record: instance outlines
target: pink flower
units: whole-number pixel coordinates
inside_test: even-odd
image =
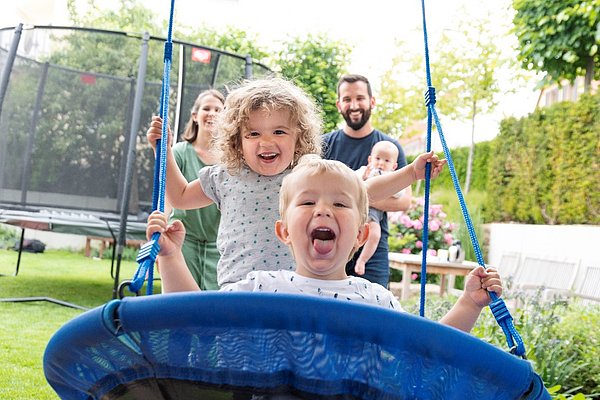
[[[404,214],[401,212],[388,212],[388,220],[390,223],[397,224],[399,223],[401,219]]]
[[[411,249],[407,248],[403,248],[402,250],[401,248],[401,253],[404,254],[411,254]]]
[[[416,280],[418,277],[419,276],[415,273],[412,273],[411,278],[412,280]]]
[[[438,213],[438,218],[443,219],[445,219],[447,216],[447,214],[443,212],[440,211],[439,215]]]
[[[422,248],[423,244],[422,241],[418,240],[415,243],[415,247],[418,248]]]
[[[419,220],[413,220],[412,223],[412,227],[417,230],[419,230],[423,229],[423,225],[421,221]]]
[[[412,226],[412,221],[408,215],[404,214],[400,217],[400,219],[399,223],[403,225],[408,228],[411,228]]]
[[[445,244],[451,245],[453,241],[453,237],[452,234],[448,233],[444,234],[444,241],[447,243]]]
[[[433,220],[429,222],[429,229],[433,232],[439,230],[440,226],[440,225],[439,221],[435,220]]]
[[[442,205],[436,204],[434,205],[430,205],[430,214],[431,216],[435,216],[439,214],[437,213],[440,213],[442,208]]]
[[[432,256],[436,256],[437,252],[435,249],[428,249],[427,252],[428,255]]]

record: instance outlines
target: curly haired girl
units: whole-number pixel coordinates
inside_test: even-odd
[[[305,92],[290,82],[279,78],[268,78],[247,82],[227,95],[223,111],[218,116],[214,146],[219,162],[215,165],[204,167],[198,172],[198,179],[188,182],[178,169],[169,145],[167,152],[167,168],[166,191],[169,204],[179,209],[192,209],[205,207],[214,203],[221,210],[221,219],[217,239],[217,245],[221,255],[217,268],[217,280],[220,287],[244,279],[248,273],[254,270],[293,270],[294,266],[292,255],[287,247],[278,240],[273,230],[275,223],[278,219],[278,206],[279,192],[282,180],[304,154],[321,154],[321,121],[319,109]],[[162,120],[154,116],[146,136],[154,149],[162,131]]]

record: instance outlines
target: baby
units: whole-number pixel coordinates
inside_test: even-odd
[[[254,291],[303,294],[326,297],[377,305],[401,311],[402,307],[392,293],[379,284],[375,284],[359,277],[347,277],[345,270],[345,265],[354,252],[364,243],[368,235],[368,198],[365,182],[353,171],[343,163],[332,160],[324,160],[314,155],[308,155],[301,158],[297,166],[282,181],[279,206],[280,218],[275,224],[275,233],[279,240],[290,248],[295,260],[295,270],[261,271],[250,272],[245,279],[229,285],[221,291]],[[181,246],[185,233],[180,220],[168,225],[166,217],[161,212],[153,212],[148,219],[147,234],[149,238],[154,232],[161,232],[159,243],[161,247],[158,258],[161,266],[162,285],[165,292],[198,291],[198,286],[185,264],[181,250]],[[480,266],[469,273],[465,280],[464,291],[456,303],[440,322],[468,332],[472,329],[481,311],[491,301],[487,291],[493,291],[500,296],[502,292],[502,284],[498,273],[492,269],[486,270]],[[415,169],[425,167],[420,163],[413,163],[404,168]],[[418,176],[422,175],[415,171],[409,172]]]
[[[368,165],[361,167],[355,172],[364,180],[393,171],[397,168],[397,162],[399,150],[392,142],[386,141],[380,141],[374,145],[368,158]],[[368,221],[369,229],[369,235],[355,263],[355,272],[359,275],[365,275],[366,264],[376,251],[381,237],[381,231],[380,222],[386,213],[373,207],[369,207],[369,217]],[[394,195],[394,197],[401,197],[403,190]]]

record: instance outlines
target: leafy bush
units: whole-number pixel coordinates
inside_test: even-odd
[[[0,249],[4,249],[11,248],[14,246],[18,239],[17,231],[0,225]]]
[[[487,201],[485,218],[489,221],[511,221],[538,224],[600,224],[600,215],[596,206],[600,201],[600,192],[596,189],[600,184],[600,175],[589,171],[598,171],[598,157],[600,153],[600,95],[590,96],[586,95],[576,102],[563,102],[539,110],[521,119],[509,118],[502,121],[499,134],[492,142],[488,167]]]
[[[548,388],[553,388],[556,398],[568,398],[560,395],[571,395],[578,392],[587,394],[587,396],[600,396],[600,332],[597,328],[600,324],[600,305],[584,306],[577,300],[566,299],[557,297],[547,301],[542,300],[541,290],[535,293],[516,293],[513,301],[520,305],[512,314],[515,326],[526,346],[528,360],[532,362],[536,371],[541,377]],[[503,333],[490,312],[484,312],[473,331],[474,335],[502,348],[507,349]]]
[[[527,352],[527,358],[532,362],[534,370],[539,374],[554,399],[559,400],[580,400],[600,397],[600,329],[600,304],[585,306],[577,299],[554,298],[549,301],[542,301],[541,291],[534,293],[516,293],[514,298],[504,299],[510,304],[515,301],[518,306],[509,308],[514,319],[514,323],[524,342]],[[503,350],[508,350],[504,334],[490,311],[485,308],[471,333],[475,336]],[[457,299],[453,296],[427,296],[425,314],[427,318],[436,321],[446,314]],[[403,304],[405,310],[413,314],[419,314],[419,305],[418,298],[414,298]]]
[[[400,212],[388,213],[390,233],[388,240],[390,251],[408,254],[418,254],[422,252],[423,248],[423,225],[424,221],[423,208],[423,198],[413,198],[411,207],[405,212]],[[428,247],[431,254],[436,255],[438,249],[447,249],[452,243],[454,239],[453,233],[455,229],[455,225],[446,220],[447,215],[442,209],[442,205],[436,204],[430,204],[429,208],[428,233]]]

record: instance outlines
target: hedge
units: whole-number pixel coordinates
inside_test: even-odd
[[[583,95],[578,102],[562,102],[536,111],[523,118],[507,118],[501,122],[499,135],[490,141],[475,144],[471,188],[486,193],[486,199],[481,209],[483,222],[513,222],[535,224],[600,224],[600,169],[598,163],[600,152],[600,95]],[[464,189],[468,151],[468,147],[450,149],[460,186]],[[454,190],[450,175],[446,169],[433,183],[434,187]]]

